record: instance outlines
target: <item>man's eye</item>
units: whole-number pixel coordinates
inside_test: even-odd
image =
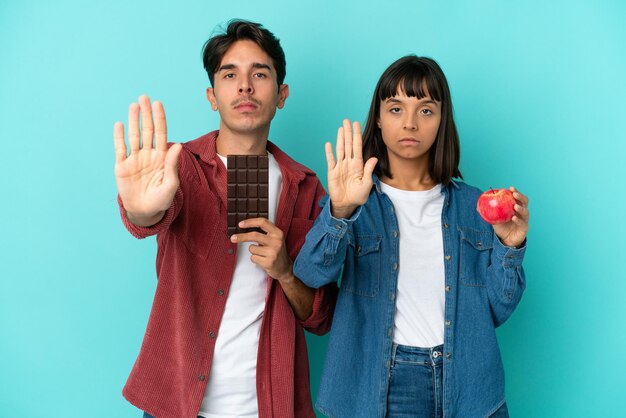
[[[262,73],[257,73],[256,72],[255,77],[260,78],[266,78],[267,76],[266,74]]]
[[[226,79],[230,79],[234,78],[235,75],[232,73],[228,73],[224,75],[225,80]]]

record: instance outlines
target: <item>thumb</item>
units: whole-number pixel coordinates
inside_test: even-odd
[[[378,161],[379,160],[375,157],[370,157],[365,164],[364,169],[364,177],[371,178],[373,172]]]
[[[182,144],[178,143],[171,146],[167,152],[164,163],[165,177],[169,177],[172,176],[177,177],[178,173],[178,160],[180,153],[182,149]]]

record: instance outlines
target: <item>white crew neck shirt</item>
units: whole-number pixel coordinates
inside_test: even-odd
[[[249,249],[250,243],[239,243],[235,268],[223,315],[218,332],[211,369],[199,415],[206,418],[251,418],[258,417],[258,406],[256,386],[256,368],[260,330],[269,286],[268,276],[262,268],[251,262]],[[268,219],[275,224],[277,206],[282,187],[282,177],[279,166],[272,154],[268,152]],[[226,168],[227,158],[219,155]]]
[[[381,182],[381,189],[392,201],[399,228],[399,266],[393,341],[397,344],[428,348],[443,344],[445,295],[445,275],[443,257],[443,243],[441,219],[444,200],[441,185],[425,191],[408,191],[395,188]]]

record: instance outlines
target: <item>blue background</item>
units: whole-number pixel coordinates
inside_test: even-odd
[[[526,262],[528,289],[515,315],[498,331],[506,369],[508,402],[513,417],[625,417],[626,361],[624,243],[624,185],[617,181],[625,163],[626,7],[622,1],[451,1],[393,0],[385,2],[276,1],[192,2],[176,6],[160,1],[4,1],[0,2],[0,220],[0,417],[140,417],[140,413],[122,398],[121,389],[138,352],[155,289],[155,240],[137,241],[124,231],[118,216],[113,166],[112,125],[126,119],[127,105],[144,92],[165,103],[171,141],[187,141],[219,126],[204,96],[208,81],[200,60],[201,47],[216,26],[236,16],[262,22],[281,39],[287,58],[291,96],[272,124],[271,138],[293,157],[317,171],[325,184],[324,140],[333,140],[343,117],[364,121],[375,82],[386,66],[403,54],[415,53],[436,58],[449,78],[462,145],[462,171],[468,182],[483,188],[515,185],[530,197],[532,218]],[[325,346],[325,338],[310,337],[312,378],[315,393]]]

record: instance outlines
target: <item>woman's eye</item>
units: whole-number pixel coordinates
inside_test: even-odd
[[[431,115],[433,114],[432,110],[428,109],[422,109],[421,113],[427,115]]]
[[[389,109],[389,111],[392,113],[398,113],[402,110],[398,107],[394,107]]]

